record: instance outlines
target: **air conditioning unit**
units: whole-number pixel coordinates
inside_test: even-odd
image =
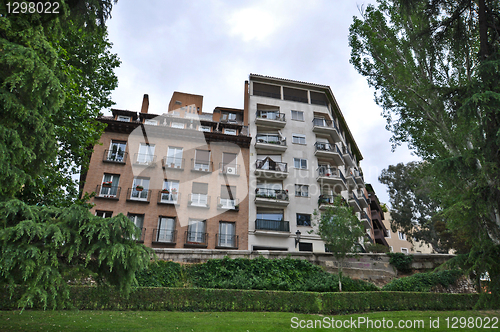
[[[226,167],[226,173],[229,174],[236,174],[236,168],[234,167]]]

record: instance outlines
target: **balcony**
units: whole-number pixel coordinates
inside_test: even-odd
[[[213,164],[212,162],[208,161],[203,161],[192,159],[191,160],[191,171],[193,172],[197,172],[208,173],[212,172]]]
[[[106,162],[119,164],[123,165],[125,164],[127,159],[128,153],[120,150],[119,151],[105,150],[104,153],[103,158],[103,162]]]
[[[360,203],[361,208],[368,208],[370,204],[369,201],[369,199],[362,193],[359,197],[358,199]]]
[[[134,154],[134,165],[138,166],[155,167],[156,167],[156,161],[157,157],[156,155],[146,154],[145,154],[138,153]]]
[[[218,233],[215,238],[216,248],[217,249],[238,249],[238,245],[239,239],[237,235],[223,234]]]
[[[262,179],[285,179],[288,175],[287,163],[280,162],[276,162],[270,158],[267,158],[263,160],[257,160],[256,165],[255,174],[257,178]]]
[[[364,223],[365,229],[371,229],[372,227],[372,223],[370,218],[365,211],[361,211],[360,216],[361,221],[365,222]]]
[[[349,194],[349,198],[348,202],[355,212],[361,212],[362,210],[360,203],[356,196],[354,192],[350,192]]]
[[[286,124],[285,115],[285,114],[277,112],[264,111],[258,110],[256,114],[255,124],[258,126],[262,126],[266,127],[279,129],[284,128]]]
[[[134,236],[133,239],[138,242],[143,243],[145,238],[146,230],[146,228],[141,228],[140,230],[141,232],[139,236],[137,237]]]
[[[386,246],[389,247],[389,245],[385,238],[385,233],[383,230],[379,229],[374,229],[374,232],[375,242]]]
[[[277,99],[281,99],[281,94],[276,92],[266,91],[253,89],[253,95],[255,96],[259,96],[272,98]]]
[[[315,156],[319,158],[323,158],[331,160],[333,160],[336,166],[344,165],[344,159],[342,155],[340,150],[337,145],[333,145],[329,143],[320,142],[316,142],[314,146],[315,146]]]
[[[162,167],[167,170],[177,170],[184,171],[185,159],[181,158],[168,157],[164,157],[162,160]]]
[[[257,134],[255,146],[256,149],[269,150],[281,152],[283,152],[287,150],[286,138],[281,138],[277,135],[276,135]]]
[[[219,163],[219,166],[220,174],[236,176],[239,176],[240,174],[240,165],[230,164]]]
[[[364,180],[363,173],[360,171],[356,169],[353,169],[353,173],[356,181],[358,185],[359,186],[364,187]]]
[[[168,244],[175,245],[176,243],[176,238],[177,232],[176,230],[158,229],[154,229],[153,232],[153,244]]]
[[[157,204],[174,205],[178,205],[180,201],[181,195],[181,194],[177,192],[162,190],[158,192],[158,197]]]
[[[118,200],[120,195],[121,189],[121,187],[113,186],[102,185],[98,185],[96,188],[96,195],[94,198],[117,200]]]
[[[206,208],[210,208],[210,199],[211,197],[205,194],[197,194],[193,193],[188,195],[188,206],[191,207]]]
[[[287,190],[276,189],[258,188],[255,191],[255,202],[256,206],[269,206],[273,207],[280,206],[288,206],[289,202],[289,198]]]
[[[208,233],[198,232],[194,232],[187,230],[189,231],[185,231],[185,242],[184,246],[187,247],[207,247],[208,239]]]
[[[318,207],[320,210],[324,210],[329,206],[333,205],[334,201],[337,196],[338,195],[320,195],[318,199]]]
[[[317,170],[317,181],[322,184],[326,184],[333,185],[336,193],[347,190],[346,180],[344,176],[341,171],[337,168],[332,168],[323,166],[319,166]]]
[[[356,159],[355,158],[351,152],[344,146],[343,145],[342,154],[342,155],[346,165],[353,167],[356,167],[357,165]]]
[[[239,211],[239,199],[234,199],[224,198],[218,197],[217,208],[217,209],[222,210]]]
[[[334,142],[341,142],[342,140],[335,122],[331,120],[327,120],[323,118],[314,118],[313,121],[313,132],[320,134],[326,134],[331,136]]]
[[[357,189],[357,183],[353,174],[352,171],[349,171],[348,174],[346,174],[347,183],[350,190]]]
[[[127,193],[127,201],[130,201],[144,203],[148,203],[150,202],[151,190],[145,189],[128,188]]]
[[[255,224],[255,233],[257,234],[275,236],[279,236],[288,237],[290,232],[289,221],[278,220],[256,219]]]

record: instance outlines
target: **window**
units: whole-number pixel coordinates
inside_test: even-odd
[[[222,113],[222,121],[232,121],[232,122],[236,121],[236,114],[234,113]]]
[[[132,186],[131,195],[130,199],[141,200],[148,200],[149,182],[150,182],[149,178],[134,178],[133,184]]]
[[[96,216],[104,218],[108,218],[112,217],[112,213],[114,212],[110,211],[96,211]]]
[[[393,252],[393,246],[389,246],[390,252]]]
[[[184,129],[185,128],[184,123],[172,122],[171,125],[172,128]]]
[[[220,197],[219,208],[228,209],[235,209],[236,204],[236,186],[221,185],[221,193]]]
[[[402,232],[398,231],[398,236],[399,240],[406,240],[406,235]]]
[[[297,144],[306,144],[306,140],[305,135],[297,134],[293,134],[292,139],[292,143]]]
[[[304,197],[308,197],[308,185],[302,185],[296,184],[295,187],[295,196]]]
[[[134,240],[140,240],[142,239],[142,235],[144,219],[144,215],[142,214],[130,214],[129,212],[128,217],[132,222],[133,222],[135,226],[141,230],[141,234],[140,238],[136,237],[134,237]]]
[[[311,215],[309,214],[300,214],[298,213],[296,214],[297,226],[311,226]]]
[[[262,209],[258,208],[257,211],[255,225],[255,229],[258,230],[286,231],[287,233],[289,230],[289,222],[284,220],[284,210],[268,209]]]
[[[220,246],[231,247],[235,247],[235,223],[229,222],[223,222],[221,221],[219,225],[219,232],[218,245]]]
[[[279,111],[271,110],[259,110],[258,112],[258,116],[265,119],[275,120],[278,119],[279,115]]]
[[[211,127],[209,126],[201,126],[201,124],[198,128],[199,131],[206,132],[211,132]]]
[[[262,143],[278,144],[283,140],[281,140],[279,135],[278,134],[274,134],[268,133],[270,134],[257,134],[257,142]]]
[[[208,184],[206,183],[201,183],[193,182],[192,187],[192,192],[190,201],[190,205],[192,206],[196,206],[207,207],[208,205]]]
[[[169,203],[176,204],[178,200],[179,192],[179,181],[169,180],[165,180],[163,186],[161,193],[161,202],[164,203]]]
[[[408,249],[406,248],[401,248],[401,252],[405,254],[408,254]]]
[[[203,220],[189,220],[188,230],[187,235],[187,242],[196,243],[205,243],[205,221]]]
[[[175,242],[175,218],[169,217],[159,217],[158,228],[155,240],[158,242],[164,242],[171,243]]]
[[[148,164],[153,162],[154,161],[154,157],[155,145],[150,145],[145,143],[141,143],[139,147],[139,151],[137,155],[137,163],[144,164]]]
[[[153,125],[158,125],[158,121],[156,120],[150,119],[146,119],[144,122],[144,124]]]
[[[169,147],[167,153],[166,161],[166,165],[173,168],[181,168],[182,166],[182,160],[183,148],[179,147]]]
[[[389,229],[387,229],[385,235],[386,238],[391,238],[391,230]]]
[[[224,128],[224,133],[230,135],[237,135],[237,131],[236,129],[232,129]]]
[[[126,142],[120,141],[116,141],[112,140],[110,146],[110,148],[108,152],[107,160],[109,161],[124,162],[124,156],[126,148]]]
[[[198,150],[198,148],[195,152],[194,168],[195,170],[206,171],[210,171],[210,151],[208,150]]]
[[[294,167],[300,169],[307,169],[307,159],[295,158],[294,159]]]
[[[236,162],[237,154],[233,153],[228,153],[224,152],[222,158],[221,171],[225,174],[231,174],[235,175],[238,173],[237,170],[237,164]]]
[[[299,251],[303,251],[312,252],[313,250],[313,244],[311,243],[307,243],[299,242]]]
[[[303,121],[304,121],[304,112],[302,111],[297,111],[291,110],[292,120]]]
[[[117,118],[118,121],[129,122],[131,121],[131,117],[130,116],[126,116],[118,115]]]
[[[118,192],[118,187],[119,183],[120,175],[112,174],[104,174],[100,192],[99,196],[104,197],[116,197]]]

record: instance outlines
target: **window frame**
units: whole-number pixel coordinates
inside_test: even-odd
[[[302,134],[292,134],[292,144],[296,144],[305,145],[307,144],[306,139],[306,135]],[[296,140],[298,137],[299,141],[297,142]],[[303,139],[303,144],[302,142]]]
[[[303,213],[296,213],[296,224],[297,226],[308,227],[312,227],[311,216],[311,214]],[[310,219],[308,221],[306,220],[303,221],[302,224],[299,224],[299,216],[306,216]]]
[[[291,111],[291,119],[295,121],[299,121],[303,122],[305,121],[304,118],[304,111],[292,110]],[[299,114],[301,115],[301,119],[295,118],[294,119],[294,114],[298,115]]]
[[[309,160],[301,158],[295,158],[295,157],[293,158],[294,164],[294,168],[299,169],[307,170],[308,168],[307,161]],[[298,160],[299,165],[302,166],[302,163],[305,162],[305,167],[296,167],[296,163]]]
[[[309,197],[309,185],[299,184],[295,184],[295,196],[298,197]],[[303,190],[304,189],[306,190]]]

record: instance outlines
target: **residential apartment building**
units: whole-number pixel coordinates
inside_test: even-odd
[[[313,219],[314,210],[321,211],[340,195],[351,205],[369,235],[373,234],[372,224],[368,215],[369,202],[365,192],[364,180],[359,163],[363,158],[329,86],[251,74],[245,90],[245,110],[249,116],[249,131],[252,138],[250,149],[250,158],[249,227],[248,232],[249,250],[273,250],[325,252],[325,247],[318,235],[314,234]]]
[[[150,99],[145,94],[140,112],[112,109],[112,116],[103,116],[99,120],[107,126],[98,145],[94,147],[88,171],[82,176],[83,192],[96,194],[90,201],[96,205],[91,209],[97,216],[108,217],[122,213],[130,218],[142,232],[137,240],[152,248],[201,248],[248,249],[248,181],[249,147],[251,139],[248,135],[248,115],[241,109],[216,107],[212,113],[203,113],[203,96],[174,92],[166,113],[160,115],[148,113]]]
[[[366,189],[368,196],[370,205],[369,208],[370,213],[369,213],[372,226],[370,237],[373,243],[380,244],[389,247],[386,237],[391,226],[388,229],[384,223],[385,218],[384,213],[378,198],[371,184],[366,184]]]

